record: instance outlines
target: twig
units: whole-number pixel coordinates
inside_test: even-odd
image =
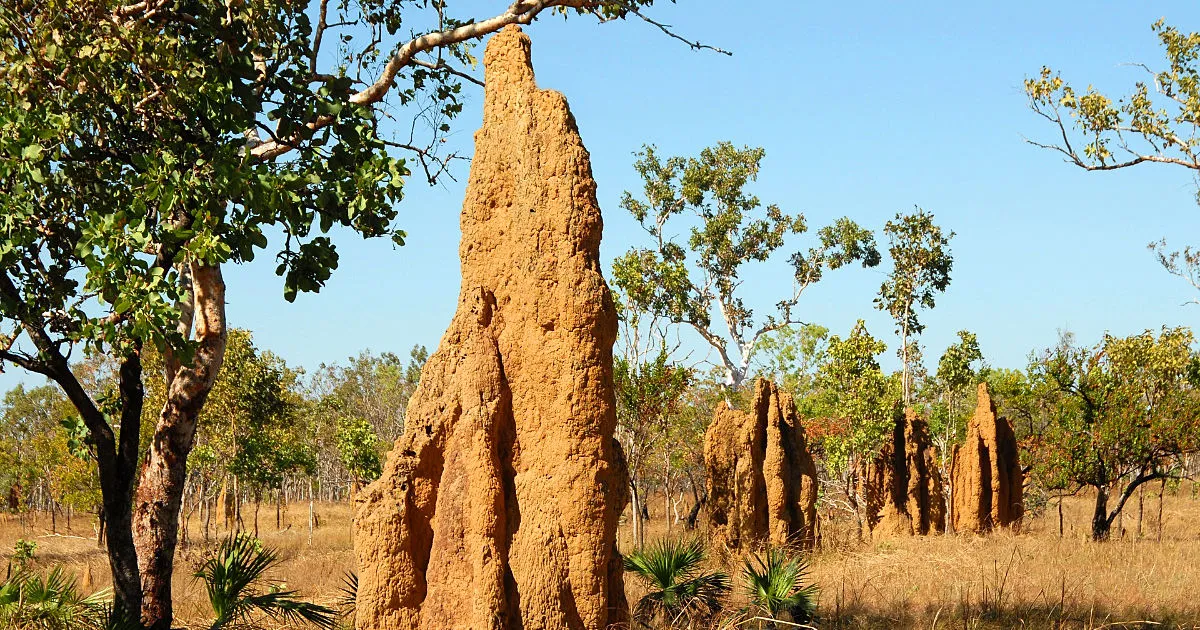
[[[705,49],[729,56],[732,56],[732,52],[710,45],[704,44],[698,41],[689,40],[677,34],[671,30],[671,25],[664,24],[648,17],[636,9],[629,9],[630,13],[634,14],[644,21],[656,27],[668,36],[684,43],[690,48],[694,50],[701,50]]]

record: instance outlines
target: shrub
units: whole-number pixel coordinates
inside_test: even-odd
[[[649,592],[638,601],[633,612],[635,620],[645,624],[658,620],[673,626],[682,621],[689,621],[709,617],[721,608],[721,598],[730,591],[730,580],[726,574],[719,572],[705,572],[702,565],[705,559],[704,545],[700,540],[683,541],[667,539],[660,541],[646,550],[635,551],[624,558],[625,570],[634,574],[647,586]]]
[[[793,555],[781,548],[768,548],[763,554],[755,553],[745,560],[743,571],[744,582],[750,602],[750,612],[776,619],[804,623],[814,619],[816,608],[815,597],[817,592],[815,585],[807,585],[808,565],[799,554]],[[785,615],[791,619],[781,619]]]
[[[236,627],[240,629],[261,627],[255,621],[255,617],[260,615],[285,624],[310,624],[327,630],[336,627],[337,613],[330,608],[301,600],[294,591],[288,591],[266,578],[266,572],[278,563],[278,556],[273,550],[263,547],[258,539],[247,536],[235,536],[223,541],[214,555],[203,562],[194,576],[205,582],[207,594],[215,616],[209,630]]]
[[[83,630],[103,627],[106,619],[106,592],[98,592],[84,597],[77,587],[75,577],[67,575],[61,566],[55,566],[44,576],[32,573],[24,569],[18,569],[0,584],[0,627],[34,630]]]

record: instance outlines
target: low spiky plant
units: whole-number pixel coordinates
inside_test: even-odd
[[[639,600],[634,610],[634,618],[645,625],[657,619],[672,625],[680,621],[707,617],[720,610],[722,597],[730,591],[730,579],[722,572],[705,572],[702,567],[705,557],[704,546],[700,540],[664,539],[645,550],[635,551],[624,558],[625,570],[634,574],[648,587],[649,592]]]
[[[207,593],[215,616],[209,627],[213,630],[228,628],[256,628],[255,615],[262,615],[279,622],[294,624],[304,623],[327,629],[336,627],[337,613],[332,608],[301,600],[294,591],[283,590],[281,586],[267,579],[266,574],[278,561],[278,555],[251,536],[239,536],[225,539],[220,545],[216,554],[202,563],[195,576],[205,582]]]
[[[817,590],[815,585],[807,584],[808,564],[800,555],[792,555],[782,548],[769,548],[763,553],[752,554],[744,562],[743,576],[752,611],[757,614],[764,614],[775,620],[785,614],[794,622],[808,622],[814,618],[816,609],[815,597]]]
[[[67,574],[61,566],[55,566],[44,576],[20,568],[9,575],[0,585],[0,627],[36,630],[76,630],[102,627],[105,617],[105,591],[85,596],[78,590],[75,578]]]

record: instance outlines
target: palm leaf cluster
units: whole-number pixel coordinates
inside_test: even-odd
[[[624,562],[625,569],[640,578],[650,590],[636,605],[633,613],[635,619],[644,624],[660,620],[672,625],[680,621],[705,618],[720,610],[722,599],[731,589],[729,577],[722,572],[705,572],[703,566],[705,555],[703,543],[697,539],[688,541],[665,539],[643,551],[639,550],[625,557]]]
[[[770,548],[761,554],[753,554],[744,561],[743,577],[752,609],[765,614],[775,620],[786,614],[795,622],[806,622],[814,619],[816,607],[816,585],[807,584],[808,564],[799,554],[793,555],[780,548]]]
[[[289,624],[310,624],[326,630],[336,627],[337,615],[333,609],[301,600],[294,591],[285,590],[278,584],[267,579],[266,572],[278,562],[278,555],[272,550],[264,547],[254,538],[247,536],[235,536],[223,541],[214,555],[203,562],[194,575],[205,582],[208,597],[215,616],[209,630],[258,628],[255,617],[264,616],[274,621]]]
[[[66,573],[61,566],[55,566],[44,576],[19,568],[0,583],[0,628],[17,628],[33,630],[79,630],[103,627],[107,617],[106,592],[99,592],[84,596],[79,590],[74,577]]]

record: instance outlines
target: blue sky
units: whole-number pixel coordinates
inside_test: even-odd
[[[1194,290],[1159,267],[1145,245],[1164,236],[1179,245],[1200,243],[1200,214],[1191,173],[1171,167],[1151,167],[1113,173],[1085,173],[1023,142],[1023,137],[1050,139],[1052,129],[1027,109],[1021,82],[1048,64],[1081,87],[1091,83],[1107,93],[1124,92],[1140,75],[1123,62],[1161,63],[1162,55],[1150,27],[1160,16],[1184,30],[1200,30],[1200,7],[1193,2],[814,3],[787,1],[724,2],[682,0],[647,12],[682,34],[734,51],[733,57],[693,51],[638,21],[597,25],[591,20],[547,17],[528,28],[539,85],[566,93],[591,156],[605,218],[604,265],[632,245],[645,243],[641,230],[617,205],[622,190],[639,188],[631,154],[644,143],[655,143],[663,153],[689,155],[721,140],[766,148],[764,168],[753,190],[763,201],[804,213],[814,229],[844,214],[875,230],[896,213],[919,204],[955,233],[953,282],[934,310],[922,316],[928,328],[922,339],[929,366],[963,327],[977,333],[985,355],[993,366],[1022,367],[1030,350],[1054,343],[1058,329],[1069,328],[1085,341],[1162,326],[1200,324],[1200,307],[1182,307]],[[341,360],[364,349],[405,353],[415,342],[435,347],[455,308],[458,289],[458,217],[467,171],[461,166],[454,181],[432,189],[413,177],[399,212],[409,243],[401,248],[337,234],[341,264],[325,291],[286,303],[270,257],[226,271],[230,323],[253,330],[257,343],[304,367]],[[798,306],[800,317],[844,334],[859,317],[893,348],[892,322],[871,306],[885,269],[831,272]],[[791,286],[784,254],[750,273],[746,295],[750,304],[768,310]],[[475,92],[459,120],[451,143],[468,153],[483,94]],[[0,376],[0,390],[22,380],[37,382],[13,370]],[[494,13],[504,2],[474,0],[463,5]],[[809,238],[801,236],[793,247],[808,247]],[[889,350],[884,366],[897,366]]]

